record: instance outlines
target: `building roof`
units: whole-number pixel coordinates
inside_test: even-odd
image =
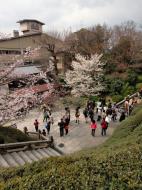
[[[21,76],[22,75],[26,75],[37,74],[41,72],[41,70],[35,66],[23,66],[21,67],[16,67],[11,74],[12,76],[13,74],[16,75]]]
[[[7,41],[16,39],[21,38],[33,36],[39,35],[43,35],[42,34],[41,32],[36,32],[38,33],[33,33],[21,35],[16,37],[12,37],[3,39],[0,39],[0,43],[2,41]]]
[[[21,23],[19,24],[26,22],[34,22],[38,23],[42,25],[46,25],[45,24],[37,20],[33,19],[22,19],[24,20],[20,20],[16,23]]]
[[[51,84],[44,84],[42,85],[36,85],[32,87],[19,89],[14,92],[13,94],[18,96],[19,95],[23,95],[29,93],[33,94],[42,93],[50,90],[53,85]]]

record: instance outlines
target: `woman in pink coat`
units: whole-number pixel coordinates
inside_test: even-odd
[[[97,127],[97,125],[95,121],[96,120],[92,120],[91,126],[90,127],[92,130],[91,134],[93,135],[91,136],[95,136],[95,131]]]

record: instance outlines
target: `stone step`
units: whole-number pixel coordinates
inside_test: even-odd
[[[30,151],[24,151],[25,154],[33,161],[38,161],[38,158]]]
[[[3,157],[7,162],[9,165],[9,166],[16,167],[14,166],[19,166],[19,165],[14,158],[15,157],[11,157],[13,156],[9,153],[8,153],[4,155],[3,156]]]
[[[48,150],[54,155],[52,156],[61,156],[61,154],[55,150],[49,147],[48,146]]]
[[[22,157],[16,152],[12,152],[11,154],[12,156],[19,165],[24,165],[26,162],[22,159],[24,158],[20,158]]]
[[[60,156],[62,155],[55,150],[49,147],[47,148],[42,148],[34,150],[21,151],[17,152],[7,153],[3,155],[0,154],[0,166],[3,167],[12,167],[24,165],[26,163],[32,163],[33,161],[37,161],[41,159],[50,157],[51,156]]]
[[[41,159],[45,157],[37,151],[35,150],[31,150],[32,153],[39,159]]]
[[[44,156],[45,157],[49,157],[49,155],[42,149],[37,149],[36,151],[40,154]]]
[[[20,151],[19,153],[18,151],[18,155],[27,163],[32,163],[32,159],[26,155],[23,151]]]
[[[49,148],[43,148],[44,151],[50,156],[54,156],[52,152],[47,149]]]
[[[5,168],[9,167],[9,165],[6,160],[5,160],[1,154],[0,155],[0,166],[3,167],[7,167]]]

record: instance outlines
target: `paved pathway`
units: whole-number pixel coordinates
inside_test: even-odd
[[[70,153],[81,150],[85,148],[99,146],[97,145],[101,144],[107,140],[112,134],[116,126],[113,122],[111,124],[107,131],[107,136],[102,138],[101,133],[101,128],[100,123],[98,123],[98,127],[96,130],[96,136],[94,137],[91,136],[90,122],[89,121],[86,125],[83,114],[80,117],[80,124],[76,124],[75,121],[75,111],[71,109],[71,121],[69,129],[69,134],[63,137],[60,137],[59,132],[59,128],[57,124],[60,120],[60,118],[64,115],[65,111],[61,110],[62,111],[53,112],[52,116],[56,119],[53,125],[51,125],[50,136],[51,134],[54,138],[55,142],[57,146],[63,145],[64,146],[59,148],[65,153]],[[26,126],[28,129],[28,131],[35,131],[35,129],[33,124],[35,119],[38,119],[39,123],[39,128],[40,130],[45,129],[45,122],[43,122],[43,115],[42,111],[32,110],[26,118],[22,119],[16,120],[17,128],[23,131],[23,128]],[[82,110],[81,109],[81,114],[82,112]]]

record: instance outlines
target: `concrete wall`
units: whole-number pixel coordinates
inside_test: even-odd
[[[22,36],[17,38],[13,38],[6,40],[4,40],[0,41],[0,50],[19,50],[23,51],[25,49],[30,46],[32,48],[37,48],[35,47],[39,46],[41,39],[41,34],[35,34],[37,35],[33,34],[35,35]]]

